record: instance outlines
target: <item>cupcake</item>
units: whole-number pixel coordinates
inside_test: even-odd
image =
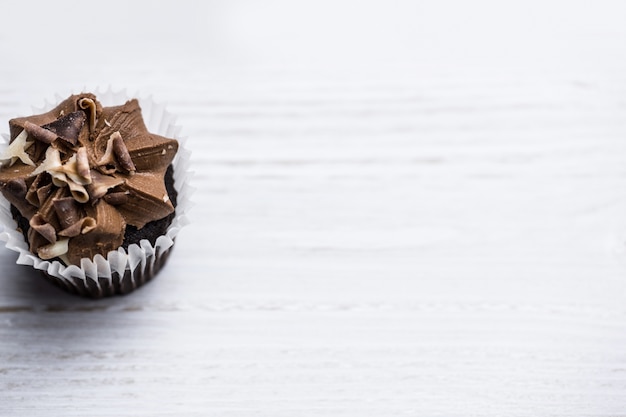
[[[9,143],[0,150],[0,191],[5,200],[0,219],[5,226],[0,238],[7,242],[7,247],[20,253],[18,263],[31,265],[42,272],[47,279],[70,292],[92,297],[99,297],[130,292],[154,277],[163,265],[173,246],[176,235],[185,222],[185,160],[179,154],[179,141],[172,137],[177,133],[167,114],[149,102],[151,120],[146,121],[158,131],[149,131],[138,99],[125,100],[112,93],[104,93],[106,101],[118,100],[106,106],[101,103],[102,98],[90,93],[73,94],[49,110],[32,116],[15,118],[9,121]]]

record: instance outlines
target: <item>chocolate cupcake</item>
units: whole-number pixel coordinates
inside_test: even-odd
[[[157,131],[149,131],[138,99],[125,100],[110,92],[98,97],[89,93],[72,95],[51,109],[40,114],[10,120],[9,144],[0,150],[0,191],[8,203],[0,211],[0,221],[6,225],[0,237],[7,242],[7,247],[20,253],[17,263],[30,265],[42,271],[47,279],[71,292],[93,297],[99,297],[130,292],[155,276],[167,258],[173,246],[175,236],[186,221],[185,212],[187,204],[186,169],[188,154],[179,148],[179,141],[171,136],[178,134],[168,114],[148,100],[149,122]],[[116,103],[109,106],[102,105],[100,99]]]

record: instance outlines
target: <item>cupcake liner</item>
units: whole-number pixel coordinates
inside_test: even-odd
[[[129,293],[150,280],[156,275],[165,263],[173,248],[176,236],[188,222],[187,213],[191,206],[190,197],[193,191],[189,184],[192,174],[189,170],[190,160],[190,152],[184,147],[185,139],[180,137],[181,127],[175,124],[175,117],[166,111],[165,106],[154,102],[151,97],[143,98],[139,95],[129,96],[125,91],[115,92],[109,89],[105,91],[95,91],[96,96],[103,106],[119,105],[133,97],[137,98],[141,106],[144,120],[149,132],[177,139],[179,143],[179,149],[172,163],[174,170],[174,186],[178,193],[175,215],[165,234],[157,238],[153,246],[148,240],[142,240],[137,244],[130,244],[127,251],[122,248],[108,253],[106,258],[97,254],[93,260],[86,258],[81,259],[80,265],[64,265],[58,261],[44,261],[31,252],[21,232],[16,229],[16,225],[10,211],[10,204],[4,198],[0,198],[0,240],[4,241],[7,248],[18,253],[17,264],[28,265],[42,272],[46,279],[69,292],[93,298]],[[47,103],[41,108],[34,109],[34,114],[42,113],[55,107],[56,103]],[[5,140],[1,148],[7,147],[9,139],[7,135],[2,135]],[[57,102],[61,101],[62,97],[57,97]]]

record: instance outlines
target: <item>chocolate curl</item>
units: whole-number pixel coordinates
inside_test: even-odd
[[[135,172],[136,168],[131,158],[125,143],[119,131],[112,133],[107,142],[106,150],[104,154],[97,163],[98,166],[105,167],[103,171],[105,173],[111,173],[115,172],[115,168],[111,169],[105,166],[108,165],[113,165],[116,161],[121,168],[128,172]]]
[[[40,206],[42,200],[39,196],[39,192],[42,178],[42,176],[46,174],[41,174],[36,176],[36,177],[29,188],[24,198],[32,205],[36,207]]]
[[[43,219],[48,223],[55,224],[53,225],[57,226],[56,213],[53,203],[56,200],[67,196],[67,190],[64,186],[63,188],[57,188],[52,190],[50,195],[46,199],[41,201],[41,205],[38,210],[37,214],[42,216]]]
[[[51,243],[45,239],[45,238],[32,228],[29,228],[27,235],[28,236],[29,248],[32,253],[37,253],[39,248],[40,248]]]
[[[36,140],[37,140],[46,144],[50,144],[56,140],[58,136],[53,132],[49,130],[39,126],[27,120],[24,124],[24,128],[28,135]]]
[[[91,217],[84,217],[63,230],[59,232],[59,236],[68,237],[73,237],[77,236],[81,234],[85,234],[95,229],[97,225],[96,220]]]
[[[73,181],[68,181],[67,184],[73,197],[76,201],[80,203],[84,203],[88,202],[90,198],[85,186],[78,184]]]
[[[90,132],[93,132],[96,125],[96,105],[95,101],[89,98],[83,98],[78,101],[78,107],[89,112],[89,126]]]
[[[129,200],[129,192],[116,192],[107,194],[102,198],[109,204],[113,206],[121,205],[127,203]]]
[[[85,113],[81,110],[64,115],[53,122],[41,127],[53,132],[61,139],[74,146],[78,143],[78,139],[86,118]]]
[[[27,187],[24,178],[16,178],[8,181],[5,185],[3,189],[14,196],[15,198],[20,199],[25,199],[27,194]]]
[[[56,214],[62,229],[65,229],[69,227],[80,220],[80,214],[76,203],[73,197],[65,197],[63,198],[55,199],[53,203]]]
[[[128,172],[132,172],[136,171],[135,166],[131,158],[125,143],[123,140],[118,130],[111,135],[111,139],[113,140],[113,151],[116,157],[122,168]]]
[[[28,189],[26,193],[26,200],[31,204],[36,207],[40,207],[52,192],[53,190],[53,186],[51,182],[45,183],[46,178],[49,178],[45,172],[36,176],[35,179]]]
[[[36,197],[38,202],[39,202],[38,206],[40,206],[48,197],[51,194],[53,190],[53,185],[54,184],[50,183],[41,187],[36,190]]]
[[[30,227],[46,239],[49,243],[55,243],[57,240],[56,236],[56,232],[53,226],[45,221],[45,219],[39,214],[34,215],[29,222]]]

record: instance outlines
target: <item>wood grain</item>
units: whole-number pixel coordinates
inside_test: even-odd
[[[160,36],[147,22],[137,24],[154,37],[130,39],[119,48],[124,61],[96,62],[84,59],[69,69],[53,53],[41,52],[51,66],[36,66],[24,55],[25,68],[0,67],[0,124],[59,93],[105,85],[151,93],[178,116],[193,155],[195,202],[190,225],[181,233],[169,263],[154,282],[128,296],[95,301],[72,297],[48,285],[34,271],[14,265],[15,253],[0,251],[0,416],[323,416],[626,416],[626,174],[626,58],[623,47],[626,31],[617,16],[625,8],[616,1],[603,1],[594,9],[554,0],[507,7],[483,0],[470,7],[459,1],[387,4],[380,1],[299,3],[274,0],[257,4],[242,1],[194,6],[196,14],[215,13],[222,25],[205,29],[196,15],[189,29],[199,38],[186,45],[184,32]],[[92,36],[74,41],[79,46],[119,43],[130,29],[106,39],[97,33],[103,24],[96,22]],[[17,53],[12,39],[15,23],[0,29],[0,54]],[[162,24],[179,9],[165,9],[150,15]],[[129,16],[140,16],[141,6],[128,6]],[[164,60],[157,45],[177,59]],[[130,52],[134,47],[146,49],[140,58]]]

